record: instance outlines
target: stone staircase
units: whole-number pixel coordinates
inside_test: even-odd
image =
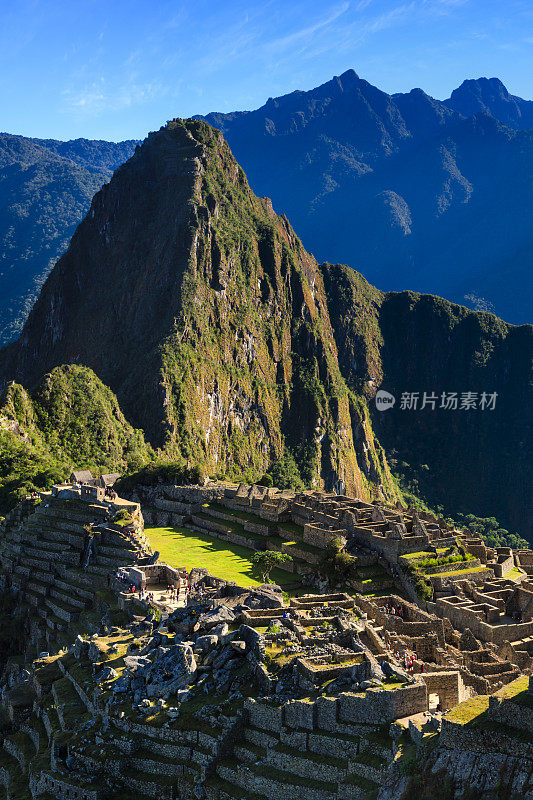
[[[69,501],[50,498],[33,507],[33,513],[15,515],[8,525],[4,523],[0,543],[0,563],[3,569],[2,586],[16,591],[22,603],[33,609],[50,633],[63,631],[85,611],[94,607],[96,593],[107,588],[109,575],[120,566],[135,563],[136,558],[147,553],[142,533],[131,534],[119,526],[107,524],[108,511],[104,506],[76,501]],[[92,548],[88,555],[89,534],[85,527],[94,525]]]
[[[208,800],[233,800],[237,798],[250,798],[254,800],[286,800],[287,796],[299,800],[358,800],[378,789],[384,773],[393,758],[391,741],[377,725],[337,722],[329,714],[314,714],[312,706],[302,701],[296,701],[290,724],[286,720],[280,724],[281,710],[265,703],[248,701],[245,705],[245,725],[240,739],[235,743],[232,753],[216,762],[215,769],[209,776],[204,785]]]
[[[13,782],[27,783],[29,770],[35,775],[41,788],[48,786],[55,798],[81,798],[88,800],[144,800],[148,798],[171,800],[193,796],[194,786],[205,778],[207,768],[217,757],[228,731],[215,723],[208,725],[192,721],[172,729],[126,717],[117,709],[108,706],[106,699],[96,692],[91,663],[77,662],[71,654],[37,666],[36,676],[42,691],[42,700],[36,701],[30,721],[24,726],[28,732],[28,754],[21,769],[18,757],[10,765],[14,775]],[[66,768],[64,757],[67,750],[78,766],[74,771]],[[80,785],[86,785],[89,774],[92,794],[78,794]]]

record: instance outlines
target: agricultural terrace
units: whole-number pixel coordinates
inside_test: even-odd
[[[254,551],[248,548],[221,540],[204,533],[177,526],[165,527],[144,528],[154,551],[160,551],[160,560],[176,568],[182,567],[189,570],[195,567],[203,567],[216,577],[229,581],[235,581],[238,585],[253,586],[261,585],[261,578],[251,560]],[[274,569],[271,574],[271,580],[284,588],[289,588],[298,580],[298,576],[281,569]]]

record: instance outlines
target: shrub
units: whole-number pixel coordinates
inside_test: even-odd
[[[302,491],[305,487],[295,460],[289,450],[285,450],[285,452],[281,459],[274,463],[268,471],[272,479],[274,485],[281,489],[292,489],[295,491]]]
[[[344,544],[341,538],[336,538],[327,543],[325,551],[325,555],[321,563],[321,566],[326,575],[341,580],[347,580],[350,576],[357,562],[356,558],[347,553],[341,552]]]
[[[399,764],[399,768],[402,775],[407,776],[413,776],[417,771],[417,760],[416,755],[410,755],[400,760]]]
[[[275,567],[292,560],[292,557],[288,554],[277,551],[271,551],[267,550],[254,553],[251,558],[254,565],[262,575],[262,578],[265,583],[270,583],[270,573]]]
[[[126,527],[133,524],[133,518],[130,512],[126,508],[122,508],[117,511],[112,522],[123,527]]]
[[[180,462],[159,460],[151,462],[140,470],[122,478],[116,483],[117,492],[130,492],[140,485],[151,486],[161,483],[166,483],[178,485],[203,483],[207,474],[202,465],[187,466]]]
[[[414,586],[417,593],[420,599],[427,601],[433,599],[433,590],[431,584],[426,580],[421,572],[414,572]]]

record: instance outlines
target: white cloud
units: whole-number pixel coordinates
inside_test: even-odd
[[[292,46],[303,39],[307,39],[312,37],[321,29],[328,26],[334,22],[348,10],[350,6],[349,2],[344,2],[342,5],[338,6],[326,17],[318,21],[312,25],[306,27],[280,38],[273,40],[268,45],[268,49],[273,50],[283,50]]]
[[[167,89],[156,81],[143,83],[130,82],[120,85],[109,87],[103,77],[76,91],[67,89],[63,93],[63,112],[74,113],[87,116],[98,116],[106,112],[115,112],[120,111],[149,102],[168,93]]]

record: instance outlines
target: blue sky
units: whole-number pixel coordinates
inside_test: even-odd
[[[529,0],[344,0],[329,2],[313,0],[270,0],[244,3],[239,0],[150,0],[1,0],[0,5],[0,129],[29,136],[69,139],[81,136],[116,140],[142,137],[177,115],[257,108],[270,96],[313,87],[350,68],[383,90],[393,93],[419,87],[442,100],[466,77],[500,77],[511,92],[533,100],[533,2]]]

